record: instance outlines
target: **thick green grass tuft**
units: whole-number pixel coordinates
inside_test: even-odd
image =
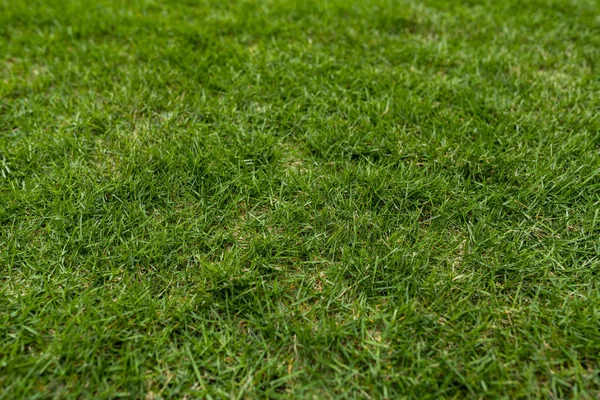
[[[400,398],[599,398],[600,391],[600,8],[595,0],[442,1],[348,0],[310,1],[0,0],[0,398]]]

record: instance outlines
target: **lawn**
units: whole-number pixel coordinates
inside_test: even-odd
[[[0,0],[0,398],[386,398],[600,398],[600,4],[595,0],[353,0],[234,0]]]

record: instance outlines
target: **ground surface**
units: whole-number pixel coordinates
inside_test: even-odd
[[[599,117],[600,7],[596,1],[264,1],[0,1],[0,397],[164,398],[179,397],[247,398],[265,396],[392,398],[489,397],[600,397],[600,124]]]

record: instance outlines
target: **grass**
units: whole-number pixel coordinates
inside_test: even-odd
[[[290,398],[598,398],[600,394],[600,74],[600,8],[595,0],[551,0],[461,1],[429,0],[230,1],[0,0],[0,398]]]

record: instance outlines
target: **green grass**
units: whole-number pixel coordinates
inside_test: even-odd
[[[600,4],[594,0],[417,1],[367,0],[294,1],[0,0],[0,398],[290,398],[599,398],[600,391]]]

